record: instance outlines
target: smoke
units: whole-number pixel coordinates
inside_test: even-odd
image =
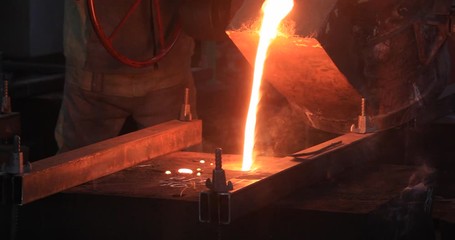
[[[256,150],[258,155],[271,156],[285,156],[291,153],[308,147],[308,127],[303,120],[295,114],[287,100],[269,83],[265,80],[262,92],[262,96],[258,112],[258,122],[256,134]]]
[[[406,197],[408,195],[414,196],[416,197],[428,191],[429,189],[434,187],[435,181],[436,171],[434,168],[427,166],[429,165],[424,164],[415,171],[409,179],[408,185],[402,192],[402,198]]]
[[[415,173],[409,178],[408,186],[404,188],[399,196],[393,199],[370,214],[368,220],[367,239],[408,240],[430,240],[435,238],[431,213],[432,198],[435,182],[436,170],[426,165],[423,165],[417,169]]]

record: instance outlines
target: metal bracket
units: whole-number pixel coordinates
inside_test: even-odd
[[[0,177],[0,199],[2,204],[9,204],[20,205],[22,201],[22,180],[21,176],[25,173],[30,172],[31,168],[31,164],[27,161],[24,161],[23,154],[21,148],[20,137],[16,135],[14,138],[14,144],[13,149],[10,160],[5,163],[2,167]]]
[[[231,181],[226,182],[226,176],[224,171],[222,168],[222,148],[217,148],[215,152],[215,168],[212,174],[212,179],[206,179],[206,185],[211,191],[205,191],[200,193],[199,200],[199,218],[200,222],[209,223],[225,224],[229,224],[231,220],[231,195],[229,191],[233,190],[233,185]]]
[[[203,223],[230,224],[231,220],[231,193],[216,193],[212,191],[206,191],[200,193],[199,204],[199,221]]]
[[[0,204],[3,205],[21,205],[22,199],[22,190],[21,186],[22,182],[20,175],[4,173],[0,173]]]
[[[354,133],[358,133],[363,134],[373,132],[377,129],[373,126],[370,126],[371,124],[368,118],[365,113],[365,98],[362,98],[361,109],[361,115],[358,116],[358,123],[356,127],[355,124],[351,125],[350,131]]]
[[[192,116],[190,102],[189,92],[189,88],[185,88],[184,101],[184,102],[181,107],[180,115],[179,120],[182,121],[192,121]]]

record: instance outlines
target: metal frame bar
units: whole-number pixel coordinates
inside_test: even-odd
[[[372,149],[377,148],[377,144],[385,133],[358,134],[346,134],[301,151],[298,153],[311,153],[298,158],[288,157],[280,158],[259,156],[253,166],[254,170],[247,172],[240,172],[241,155],[223,154],[223,164],[227,179],[233,183],[235,189],[230,192],[230,220],[236,219],[273,203],[299,189],[335,177],[348,168],[359,166],[373,160],[371,154]],[[188,188],[184,195],[176,199],[175,194],[180,193],[182,189],[169,188],[160,185],[159,181],[170,178],[163,173],[167,169],[175,169],[183,167],[196,169],[198,167],[202,168],[201,180],[210,175],[213,165],[208,164],[214,160],[213,154],[194,152],[176,152],[153,159],[139,168],[133,168],[128,171],[118,173],[82,186],[70,189],[66,194],[98,195],[106,197],[139,198],[190,202],[194,202],[197,207],[200,193],[207,190],[204,185],[197,185],[193,188]],[[219,203],[208,193],[202,221],[216,222],[218,218]],[[209,162],[200,164],[198,159],[204,159]],[[326,147],[337,142],[342,142],[330,148]],[[144,176],[151,180],[144,182]],[[128,191],[134,187],[134,191]],[[124,182],[125,177],[128,181]]]
[[[33,163],[31,172],[25,174],[12,176],[13,193],[9,193],[13,196],[13,202],[17,204],[26,204],[45,197],[84,183],[119,171],[150,159],[195,145],[202,142],[202,120],[197,120],[189,122],[183,122],[174,120],[168,122],[137,131],[129,134],[110,139],[81,148],[44,159]]]
[[[361,134],[346,134],[300,152],[310,152],[319,150],[335,142],[342,141],[341,145],[334,147],[323,152],[294,159],[292,157],[280,158],[280,170],[276,169],[275,173],[268,177],[252,184],[231,192],[231,215],[233,219],[243,216],[247,213],[261,209],[301,188],[309,186],[327,179],[336,176],[348,168],[362,164],[366,161],[365,157],[371,146],[381,137],[381,133]]]

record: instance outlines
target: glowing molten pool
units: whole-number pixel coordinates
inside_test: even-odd
[[[259,33],[260,37],[255,61],[253,83],[249,107],[245,128],[244,145],[242,171],[249,171],[252,166],[254,158],[254,148],[256,123],[258,104],[260,100],[260,89],[264,67],[264,65],[269,47],[272,41],[278,35],[278,28],[281,22],[289,13],[292,9],[294,4],[293,0],[266,0],[262,7],[263,17]]]

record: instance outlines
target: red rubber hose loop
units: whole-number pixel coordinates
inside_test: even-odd
[[[131,7],[126,15],[119,24],[114,30],[110,37],[107,36],[105,32],[100,23],[96,13],[95,4],[95,0],[87,0],[88,9],[93,28],[99,39],[101,43],[110,55],[122,63],[135,68],[140,68],[147,67],[156,63],[166,56],[173,47],[177,41],[182,31],[180,25],[176,25],[172,34],[170,43],[165,43],[164,38],[164,31],[162,27],[161,15],[160,8],[156,9],[157,13],[160,42],[161,45],[157,52],[157,54],[148,59],[141,61],[132,59],[122,54],[117,50],[113,47],[112,39],[116,34],[119,28],[123,26],[126,20],[134,11],[142,0],[137,0]],[[156,3],[159,0],[155,0]]]

